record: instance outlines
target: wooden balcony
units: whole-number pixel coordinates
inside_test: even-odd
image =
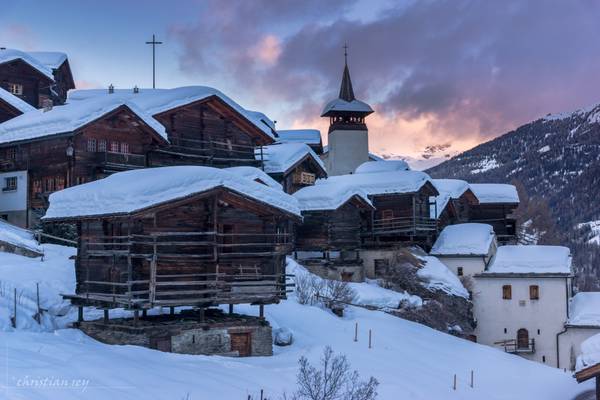
[[[514,339],[508,339],[510,340],[505,340],[493,343],[496,345],[498,345],[503,348],[505,352],[513,354],[526,353],[535,353],[535,339],[522,340]]]
[[[414,236],[434,234],[437,230],[437,220],[421,217],[397,217],[395,218],[374,219],[372,222],[372,228],[369,234],[374,236],[402,234]]]
[[[146,167],[146,156],[141,154],[136,154],[112,152],[100,152],[96,154],[96,164],[107,172],[114,172],[144,168]]]
[[[262,166],[262,160],[260,156],[262,153],[261,149],[251,145],[243,145],[215,140],[201,140],[174,137],[170,139],[171,145],[166,148],[156,149],[154,152],[177,157],[184,159],[186,163],[192,163],[196,165],[236,166],[239,165],[256,166],[258,167]]]

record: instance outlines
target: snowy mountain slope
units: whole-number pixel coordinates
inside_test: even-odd
[[[576,385],[570,374],[475,344],[381,312],[350,307],[342,319],[317,306],[302,306],[292,296],[280,304],[266,307],[266,316],[274,328],[283,327],[290,329],[294,335],[294,344],[288,347],[275,347],[273,357],[229,358],[214,356],[196,356],[165,353],[134,346],[112,346],[99,343],[72,329],[60,329],[53,332],[35,332],[24,329],[0,332],[1,353],[4,360],[0,364],[0,398],[52,400],[57,399],[184,399],[246,399],[249,394],[256,396],[263,388],[268,398],[277,398],[283,391],[292,392],[295,386],[298,358],[304,355],[313,363],[317,363],[325,346],[330,345],[336,352],[346,354],[353,367],[365,378],[372,375],[380,381],[379,399],[512,399],[544,398],[560,400],[572,398],[590,385]],[[38,265],[22,263],[22,271],[12,276],[16,266],[0,269],[0,278],[9,280],[14,285],[26,286],[36,279],[49,278],[49,285],[55,285],[55,301],[60,302],[58,294],[61,290],[72,289],[73,277],[67,272],[72,266],[66,250],[63,255],[46,248],[51,265],[43,273]],[[236,305],[236,312],[257,315],[257,307]],[[378,287],[363,283],[368,286],[368,298],[374,299]],[[470,370],[475,370],[475,388],[469,388]],[[368,348],[368,329],[373,332],[373,349]],[[359,325],[359,341],[353,342],[355,323]],[[452,390],[453,374],[457,374],[457,391]],[[354,285],[360,294],[362,286]],[[48,302],[53,297],[48,289]],[[382,296],[389,295],[383,288]]]

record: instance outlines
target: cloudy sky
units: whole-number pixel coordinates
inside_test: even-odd
[[[326,134],[327,122],[318,117],[326,100],[337,96],[343,65],[343,43],[349,44],[349,65],[357,97],[370,103],[377,112],[368,118],[372,151],[416,156],[428,145],[450,144],[453,151],[464,150],[550,112],[566,111],[600,101],[600,2],[596,0],[450,0],[446,1],[412,0],[298,0],[112,1],[66,1],[2,0],[0,19],[0,46],[28,50],[56,50],[68,52],[79,88],[115,86],[120,88],[151,85],[151,48],[143,43],[154,33],[165,43],[158,48],[157,85],[163,87],[197,84],[217,87],[249,109],[261,110],[277,121],[278,128],[316,127]]]

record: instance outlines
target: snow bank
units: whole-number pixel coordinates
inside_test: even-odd
[[[499,247],[487,270],[483,273],[516,273],[539,274],[571,274],[571,256],[569,248],[560,246],[532,245],[525,246],[515,245],[508,245]]]
[[[367,194],[362,189],[354,187],[349,187],[341,185],[316,185],[314,186],[308,186],[301,189],[292,195],[297,199],[299,206],[302,211],[328,210],[335,210],[346,203],[355,196],[356,196],[373,208],[372,203]]]
[[[355,174],[373,173],[382,172],[405,171],[410,169],[409,165],[403,160],[385,160],[383,161],[368,161],[358,166],[355,171]]]
[[[591,326],[600,327],[600,292],[579,292],[570,299],[569,311],[570,317],[567,323],[568,325],[579,326]]]
[[[26,113],[27,112],[36,110],[35,108],[19,98],[5,90],[0,87],[0,99],[22,113]]]
[[[260,160],[262,155],[264,158],[264,168],[267,173],[286,173],[299,162],[306,157],[310,157],[323,171],[326,171],[325,165],[318,155],[306,144],[302,143],[281,143],[272,145],[265,146],[261,149],[255,149],[255,159]]]
[[[165,353],[135,346],[111,346],[94,341],[77,330],[61,329],[51,333],[15,332],[0,332],[3,360],[0,364],[0,374],[3,378],[0,389],[7,398],[27,398],[44,400],[101,399],[112,398],[122,400],[146,398],[161,400],[182,399],[244,399],[251,395],[256,398],[262,389],[268,398],[278,398],[285,390],[289,395],[296,386],[297,361],[303,355],[316,366],[326,346],[331,346],[336,353],[343,354],[364,379],[372,375],[380,381],[378,400],[408,398],[412,400],[453,399],[478,400],[483,398],[493,400],[541,398],[551,400],[569,399],[590,388],[591,384],[578,385],[569,374],[495,349],[470,342],[385,313],[350,306],[342,319],[317,306],[300,306],[292,293],[289,299],[278,304],[265,306],[265,316],[274,329],[285,328],[294,334],[292,346],[274,347],[274,357],[233,358]],[[258,315],[258,307],[247,305],[235,305],[235,312]],[[40,383],[46,378],[66,381],[65,386],[51,387]],[[474,388],[468,386],[472,369],[476,375]],[[358,342],[354,341],[354,325],[358,323]],[[372,349],[368,348],[369,329],[372,333]],[[457,377],[457,389],[452,389],[454,373]],[[73,285],[72,275],[62,277]]]
[[[276,142],[285,143],[303,143],[311,145],[319,145],[321,142],[321,134],[319,130],[315,129],[297,129],[293,130],[277,130],[278,137]]]
[[[42,253],[43,249],[38,244],[34,237],[33,232],[16,226],[1,220],[0,221],[0,241],[1,241],[30,250],[35,252]]]
[[[421,187],[427,183],[430,179],[429,175],[423,172],[417,171],[397,171],[393,172],[386,172],[363,174],[356,174],[333,176],[326,179],[317,180],[316,185],[335,185],[341,188],[360,188],[369,195],[412,193],[419,191]]]
[[[474,223],[465,223],[463,224],[450,225],[444,228],[435,243],[430,252],[431,255],[458,255],[481,256],[488,255],[495,236],[492,226],[486,224]]]
[[[426,263],[417,271],[417,275],[424,283],[426,288],[431,289],[441,290],[451,295],[468,298],[469,294],[460,281],[446,266],[435,257],[431,256],[418,257]]]
[[[129,213],[176,199],[179,199],[219,187],[224,187],[263,203],[295,215],[300,216],[300,209],[295,198],[281,191],[239,176],[226,170],[209,167],[195,166],[175,166],[134,170],[114,174],[100,180],[76,186],[54,193],[50,197],[50,205],[44,219],[61,218],[110,214]]]
[[[515,186],[508,184],[470,184],[471,189],[479,201],[480,204],[491,203],[519,203],[519,197]]]
[[[129,109],[142,120],[163,139],[167,142],[167,134],[164,126],[137,105],[124,97],[115,95],[91,99],[87,101],[53,107],[50,111],[44,112],[37,110],[27,112],[0,125],[0,143],[32,139],[52,135],[72,132],[90,123],[123,106]]]
[[[240,166],[236,167],[231,167],[224,169],[239,176],[254,181],[259,181],[264,184],[274,189],[283,190],[282,185],[276,181],[263,171],[259,168],[246,166]]]
[[[401,293],[381,287],[376,280],[369,280],[364,283],[348,282],[348,284],[357,294],[357,298],[355,304],[380,308],[398,309],[401,302],[406,302],[412,306],[419,307],[422,305],[422,300],[419,296],[412,295],[406,292]],[[312,275],[305,267],[299,264],[294,259],[287,257],[286,273],[297,276],[304,275]],[[323,278],[315,277],[322,281]]]

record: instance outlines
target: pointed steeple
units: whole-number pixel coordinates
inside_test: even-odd
[[[339,94],[339,98],[349,102],[353,101],[355,98],[354,94],[350,75],[347,60],[347,50],[348,46],[345,43],[344,48],[345,65],[342,80]]]

